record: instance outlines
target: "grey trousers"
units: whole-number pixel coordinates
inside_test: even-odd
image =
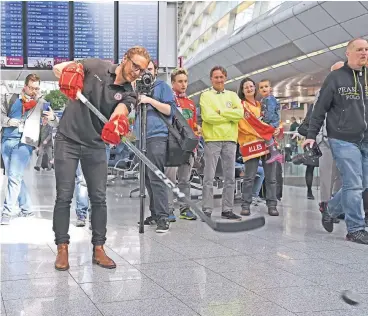
[[[190,199],[190,180],[191,172],[194,162],[194,157],[192,154],[188,162],[178,167],[165,167],[165,174],[175,185],[178,177],[178,187],[182,193],[184,193],[187,198]],[[172,190],[168,189],[168,203],[170,212],[174,211],[175,207],[173,202],[174,196]],[[185,203],[179,200],[180,204],[180,211],[188,208],[189,206]]]
[[[221,159],[224,181],[224,186],[222,194],[222,212],[232,211],[234,203],[235,177],[236,142],[226,141],[220,142],[214,141],[216,142],[206,142],[204,148],[204,159],[205,163],[204,170],[204,176],[202,198],[202,209],[210,214],[214,206],[213,195],[213,182],[215,175],[217,164],[220,157]]]
[[[242,210],[249,210],[252,202],[252,198],[253,186],[257,171],[258,167],[259,158],[255,158],[249,160],[244,163],[244,174],[242,190]],[[266,191],[266,201],[267,207],[277,207],[276,188],[276,161],[267,165],[265,157],[266,156],[262,157],[262,162],[264,170],[265,177]]]
[[[36,162],[36,166],[39,167],[41,167],[43,156],[46,153],[48,156],[48,168],[51,168],[51,165],[50,160],[52,160],[52,146],[50,145],[41,145],[39,148],[38,157]]]
[[[318,145],[322,153],[322,158],[321,156],[319,161],[320,167],[319,166],[320,177],[320,193],[322,202],[326,202],[330,200],[333,194],[335,194],[341,188],[342,184],[339,171],[338,170],[335,162],[333,158],[331,150],[328,143],[325,142],[327,141],[323,141]]]

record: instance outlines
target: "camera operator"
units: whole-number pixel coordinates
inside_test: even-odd
[[[368,59],[368,43],[366,39],[358,38],[352,40],[348,43],[346,53],[347,61],[343,67],[330,73],[322,85],[319,97],[314,107],[309,124],[307,138],[303,146],[313,146],[327,114],[326,125],[329,142],[333,157],[340,172],[342,180],[342,187],[328,203],[326,209],[322,213],[322,225],[327,232],[333,232],[333,219],[344,212],[348,233],[346,238],[352,242],[368,244],[368,233],[365,229],[365,224],[363,213],[362,193],[368,186],[368,130],[367,126],[368,116],[368,70],[366,66]]]
[[[54,67],[54,73],[59,79],[60,90],[71,99],[68,103],[61,120],[58,131],[55,137],[55,170],[57,195],[55,204],[53,220],[53,229],[55,233],[55,242],[57,246],[57,255],[54,267],[58,270],[65,270],[69,269],[68,256],[70,207],[75,185],[75,176],[79,161],[86,181],[90,200],[92,213],[91,218],[93,253],[92,262],[104,268],[111,269],[116,268],[115,262],[106,255],[103,246],[106,240],[107,209],[106,202],[107,167],[105,143],[117,145],[121,140],[121,136],[126,135],[129,131],[128,115],[132,107],[136,102],[136,93],[132,90],[131,82],[137,79],[146,68],[150,59],[149,55],[145,48],[137,46],[129,49],[124,55],[121,63],[117,65],[98,59],[85,59],[79,62],[67,62],[59,64]],[[110,119],[105,125],[81,102],[77,98],[77,93],[79,89],[104,116]]]
[[[173,93],[168,84],[161,80],[157,79],[157,65],[152,61],[150,61],[147,69],[154,77],[152,97],[147,95],[140,95],[139,100],[139,104],[147,104],[147,120],[146,143],[146,153],[147,157],[157,168],[163,172],[166,161],[168,130],[167,126],[158,114],[157,110],[167,117],[168,122],[172,122],[172,116],[176,107]],[[169,223],[168,218],[169,214],[168,203],[168,190],[166,186],[156,174],[146,168],[145,177],[145,183],[149,196],[149,207],[151,214],[144,220],[144,225],[153,225],[157,224],[156,233],[166,233],[169,229]],[[137,139],[140,134],[139,126],[140,122],[139,111],[137,109],[134,129]]]

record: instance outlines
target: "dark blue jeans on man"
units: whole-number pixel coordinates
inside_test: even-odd
[[[368,143],[364,143],[356,144],[340,140],[330,138],[329,141],[334,160],[336,161],[336,165],[340,173],[342,181],[342,187],[328,203],[329,214],[334,218],[344,213],[348,233],[353,233],[357,231],[365,230],[365,226],[363,206],[362,194],[365,189],[368,188]]]
[[[76,173],[75,184],[75,188],[76,210],[76,214],[78,219],[86,219],[87,217],[88,212],[89,208],[89,199],[87,187],[85,179],[83,174],[82,169],[80,162],[79,161],[78,167]],[[110,154],[110,146],[106,144],[106,153],[107,161],[109,160]]]
[[[55,165],[56,187],[57,193],[53,219],[53,228],[55,235],[55,244],[69,243],[70,237],[68,233],[70,218],[70,208],[75,186],[75,177],[79,161],[85,178],[91,204],[92,213],[91,217],[92,229],[92,245],[99,246],[104,244],[106,240],[107,211],[106,202],[107,168],[106,150],[105,147],[99,148],[88,147],[80,144],[66,137],[58,132],[55,137]]]

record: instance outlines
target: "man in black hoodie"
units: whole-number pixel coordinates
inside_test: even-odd
[[[311,117],[306,141],[303,143],[303,147],[307,145],[312,146],[326,117],[326,127],[332,154],[341,175],[343,186],[328,203],[326,210],[322,212],[322,224],[326,231],[333,232],[333,219],[344,212],[348,233],[346,237],[351,241],[368,245],[368,233],[365,229],[362,200],[362,193],[368,186],[368,71],[366,66],[368,57],[368,42],[364,39],[358,38],[350,41],[346,51],[347,61],[343,67],[330,73],[322,85],[319,97],[314,107]]]

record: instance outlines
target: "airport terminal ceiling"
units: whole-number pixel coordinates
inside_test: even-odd
[[[249,76],[256,81],[266,78],[271,79],[276,87],[276,95],[280,97],[307,95],[313,95],[329,71],[330,66],[337,61],[345,60],[345,53],[347,42],[354,37],[361,37],[368,38],[368,1],[344,1],[340,2],[334,1],[327,2],[307,1],[292,2],[286,1],[274,9],[262,15],[248,23],[237,32],[224,36],[221,40],[214,43],[184,63],[189,71],[189,84],[188,93],[197,101],[201,92],[210,86],[209,71],[214,65],[223,65],[228,71],[227,89],[236,90],[242,78]]]

